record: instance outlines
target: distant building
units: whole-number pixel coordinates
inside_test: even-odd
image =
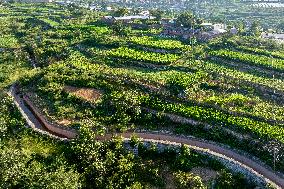
[[[194,36],[199,40],[202,41],[207,41],[215,37],[217,37],[227,32],[226,28],[227,28],[225,24],[220,24],[204,23],[200,24],[201,28],[195,29],[180,27],[177,26],[168,22],[167,24],[164,24],[164,29],[162,33],[164,35],[170,37],[179,37],[184,39],[188,39]],[[163,19],[162,22],[163,24]]]
[[[213,24],[214,30],[226,30],[227,28],[226,24],[223,24],[219,23],[217,24]]]
[[[211,23],[202,23],[201,26],[206,27],[212,27],[214,25]]]
[[[21,0],[21,2],[26,3],[51,3],[54,1],[52,0]]]
[[[106,7],[106,11],[112,11],[115,10],[111,7]]]
[[[103,17],[102,20],[103,21],[107,23],[113,23],[117,21],[122,21],[124,23],[130,23],[136,20],[152,20],[156,18],[152,16],[135,15],[132,16],[124,16],[120,17],[106,16]]]
[[[198,40],[203,41],[208,41],[212,39],[222,35],[223,34],[227,32],[226,30],[222,29],[215,29],[210,31],[204,32],[202,32],[198,33],[197,38]]]
[[[284,42],[284,34],[270,33],[262,33],[261,36],[262,38],[267,39],[273,39],[280,42]]]
[[[188,39],[189,38],[195,34],[199,32],[199,30],[195,30],[187,28],[181,27],[172,26],[166,25],[168,26],[164,26],[164,28],[162,32],[162,34],[170,37],[180,37],[184,39]]]
[[[234,35],[236,35],[238,33],[238,29],[234,27],[230,29],[230,33]]]
[[[150,14],[151,13],[147,10],[145,11],[143,11],[138,14],[144,16],[149,16]]]

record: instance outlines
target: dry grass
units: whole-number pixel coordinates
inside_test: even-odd
[[[102,94],[102,92],[98,90],[89,88],[80,88],[69,86],[65,86],[64,89],[65,92],[70,93],[76,96],[84,99],[88,101],[95,101],[101,98]]]
[[[61,125],[67,126],[71,124],[72,122],[72,121],[65,119],[63,119],[57,122],[57,123]]]
[[[201,177],[203,182],[207,184],[211,181],[215,179],[216,179],[217,175],[217,172],[211,169],[202,167],[194,167],[191,171],[192,173]]]

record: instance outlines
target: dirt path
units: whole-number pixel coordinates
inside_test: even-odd
[[[276,174],[271,170],[262,165],[255,161],[243,155],[239,154],[232,150],[219,145],[204,141],[192,138],[188,138],[163,134],[145,133],[135,133],[136,136],[140,138],[144,141],[149,141],[161,143],[166,144],[175,144],[173,145],[181,144],[185,144],[189,146],[189,147],[198,151],[202,151],[213,155],[225,159],[232,161],[242,167],[259,176],[261,175],[274,183],[278,185],[278,188],[284,188],[284,178],[283,178]],[[65,138],[61,138],[60,136],[56,136],[56,133],[51,133],[42,125],[28,108],[24,105],[22,98],[18,95],[16,91],[15,86],[12,86],[9,92],[10,95],[13,99],[15,104],[30,127],[39,132],[63,140],[68,140]],[[129,133],[118,134],[127,139],[131,138],[133,134],[133,132]],[[98,140],[109,140],[112,136],[111,134],[102,137],[98,137]]]
[[[183,144],[186,144],[190,146],[190,148],[208,150],[214,152],[214,155],[219,156],[226,157],[242,164],[241,166],[245,166],[250,169],[262,175],[281,187],[282,188],[284,188],[284,179],[277,175],[272,171],[256,162],[256,161],[252,160],[245,156],[237,153],[231,150],[218,145],[207,142],[202,141],[195,139],[183,138],[181,137],[162,134],[140,133],[135,133],[138,137],[143,139],[144,140],[166,141]],[[133,133],[125,133],[121,135],[126,138],[130,138]]]

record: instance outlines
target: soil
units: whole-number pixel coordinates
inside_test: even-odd
[[[192,173],[201,177],[203,182],[207,184],[211,183],[209,182],[211,181],[215,179],[216,179],[217,175],[217,172],[211,169],[203,167],[194,167],[191,171]]]
[[[88,101],[94,101],[98,100],[102,96],[102,92],[98,90],[89,88],[81,88],[70,86],[65,86],[64,89],[65,92],[70,93],[74,95],[82,98]]]

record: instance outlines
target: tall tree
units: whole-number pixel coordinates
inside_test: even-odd
[[[164,14],[164,11],[159,9],[153,9],[151,10],[150,11],[150,15],[156,18],[155,19],[155,20],[160,21],[162,18]]]
[[[250,33],[254,36],[259,36],[261,31],[259,30],[261,30],[260,25],[257,21],[254,21],[251,26],[250,31]]]
[[[177,25],[186,27],[190,28],[194,25],[195,21],[195,19],[194,15],[190,12],[183,12],[185,13],[181,13],[178,17],[176,23],[177,21]]]
[[[127,15],[129,12],[129,10],[128,9],[124,7],[125,8],[119,8],[115,11],[113,16],[119,17]]]

